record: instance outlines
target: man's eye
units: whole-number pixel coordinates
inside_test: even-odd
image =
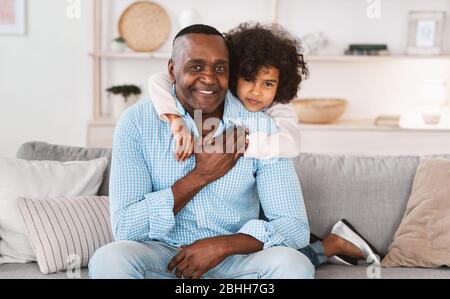
[[[194,65],[196,66],[191,66],[190,69],[191,71],[198,72],[202,70],[202,67],[198,65]]]
[[[216,66],[216,71],[220,73],[222,73],[226,71],[226,67],[222,66],[218,66],[217,68]]]

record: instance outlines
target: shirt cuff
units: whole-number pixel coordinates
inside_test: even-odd
[[[268,222],[262,220],[258,220],[254,219],[247,222],[237,233],[245,234],[249,235],[260,241],[264,244],[263,249],[269,248],[275,246],[283,244],[284,239],[281,235],[277,233],[272,225]]]
[[[173,193],[171,188],[167,188],[159,191],[150,193],[145,195],[145,197],[147,204],[147,210],[151,215],[151,217],[148,217],[149,221],[149,239],[160,239],[165,236],[172,230],[175,225],[175,217],[173,212],[174,204],[174,200]]]

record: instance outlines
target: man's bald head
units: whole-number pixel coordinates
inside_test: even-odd
[[[214,27],[202,24],[197,24],[186,27],[180,31],[178,33],[175,37],[173,42],[175,45],[175,41],[180,37],[189,34],[193,34],[198,33],[196,34],[216,35],[221,36],[223,39],[223,35],[215,28]]]
[[[180,52],[184,47],[183,43],[185,38],[181,38],[191,34],[202,34],[214,36],[219,36],[225,41],[223,34],[221,33],[215,28],[211,26],[202,24],[196,24],[184,28],[180,31],[178,33],[175,37],[173,41],[172,59],[176,59]]]

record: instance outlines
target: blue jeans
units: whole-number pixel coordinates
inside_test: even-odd
[[[170,272],[166,269],[170,261],[180,250],[162,242],[154,241],[143,243],[131,241],[118,241],[106,245],[96,251],[89,264],[89,277],[96,279],[110,278],[114,279],[131,278],[141,279],[145,278],[152,279],[176,279],[175,270]],[[240,255],[233,255],[228,257],[218,265],[204,274],[202,278],[211,279],[282,279],[286,278],[293,279],[314,279],[315,268],[308,258],[300,252],[292,248],[276,246],[252,254]]]
[[[322,264],[326,262],[327,262],[328,258],[325,255],[323,246],[321,242],[319,241],[318,241],[306,247],[300,249],[298,250],[304,254],[304,255],[308,257],[308,258],[315,267],[317,267]]]

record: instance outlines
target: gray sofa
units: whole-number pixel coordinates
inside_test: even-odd
[[[320,236],[326,236],[335,222],[342,218],[349,220],[382,254],[386,254],[388,247],[401,220],[411,191],[412,184],[419,161],[419,157],[413,156],[394,157],[390,156],[333,156],[304,153],[294,160],[295,165],[302,187],[309,220],[312,232]],[[359,279],[378,278],[450,278],[450,270],[446,268],[433,269],[411,268],[381,268],[369,267],[365,263],[358,266],[349,266],[324,265],[317,268],[316,277],[320,279],[339,278]],[[111,149],[92,149],[52,145],[40,142],[31,142],[21,146],[17,154],[18,158],[29,160],[57,160],[61,161],[78,160],[89,160],[104,156],[111,158]],[[68,278],[66,273],[42,275],[36,263],[27,264],[8,264],[0,265],[0,278]],[[99,195],[108,195],[109,166],[105,173],[103,184],[99,191]],[[87,269],[82,269],[81,278],[88,278]]]

